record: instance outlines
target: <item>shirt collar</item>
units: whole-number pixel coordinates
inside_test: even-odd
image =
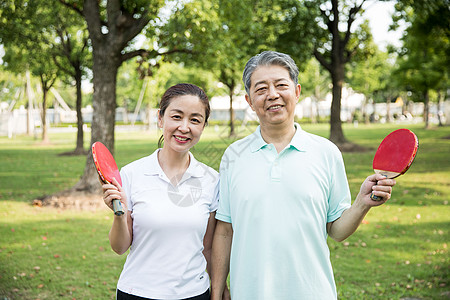
[[[160,148],[147,157],[149,158],[147,166],[145,168],[146,171],[143,173],[146,175],[165,175],[165,174],[160,165],[158,159],[158,152],[162,149]],[[196,160],[191,152],[189,152],[190,162],[188,167],[183,177],[184,178],[187,174],[189,178],[190,177],[203,177],[206,172],[205,168],[203,168],[201,163]]]
[[[296,129],[296,131],[291,141],[287,146],[286,148],[288,148],[292,147],[299,151],[305,152],[305,148],[302,145],[302,137],[305,133],[302,129],[300,125],[298,123],[294,123],[294,125]],[[252,133],[250,148],[252,152],[255,152],[269,145],[263,140],[261,133],[261,129],[259,125],[253,134]]]

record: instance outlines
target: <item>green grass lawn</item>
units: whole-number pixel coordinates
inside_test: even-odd
[[[94,211],[61,210],[47,207],[41,208],[30,205],[32,200],[73,186],[82,174],[86,161],[85,157],[70,157],[57,155],[75,148],[75,134],[60,134],[51,134],[51,145],[43,145],[32,137],[0,138],[0,299],[113,299],[118,278],[126,256],[118,256],[109,248],[108,233],[112,219],[111,212],[105,208]],[[399,177],[391,199],[387,204],[372,210],[356,233],[342,243],[329,241],[339,299],[397,299],[411,297],[426,299],[448,299],[450,295],[448,246],[449,242],[450,212],[448,203],[450,194],[450,127],[436,128],[424,131],[423,125],[361,125],[357,128],[344,124],[347,139],[374,150],[362,153],[345,153],[344,158],[352,195],[355,197],[364,178],[372,173],[371,164],[374,152],[384,136],[394,129],[405,127],[411,129],[418,135],[420,146],[416,160],[406,175]],[[117,132],[115,156],[119,167],[154,151],[157,144],[158,132]],[[200,142],[192,151],[196,158],[218,169],[221,155],[231,140],[226,138],[227,130],[223,127],[212,126],[207,128]],[[324,136],[328,136],[328,124],[303,125],[304,130]],[[247,135],[255,128],[239,128],[240,135]]]

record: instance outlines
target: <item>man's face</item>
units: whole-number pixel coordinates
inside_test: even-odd
[[[262,126],[269,125],[292,124],[294,120],[295,107],[299,98],[301,89],[299,84],[293,82],[290,77],[288,70],[276,64],[271,66],[260,66],[252,73],[251,80],[250,93],[245,97],[250,106],[256,113]]]

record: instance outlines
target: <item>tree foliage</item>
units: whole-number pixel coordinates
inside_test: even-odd
[[[77,97],[76,106],[78,122],[77,146],[75,152],[83,154],[83,135],[81,109],[81,81],[89,62],[88,37],[84,22],[73,13],[67,11],[55,0],[48,2],[18,0],[8,3],[3,3],[2,20],[1,38],[6,47],[6,54],[4,59],[9,69],[19,72],[29,69],[33,74],[41,79],[43,94],[43,105],[42,118],[44,140],[46,137],[45,109],[47,105],[46,95],[55,82],[57,78],[77,88],[76,93]]]
[[[199,67],[211,71],[219,81],[227,87],[230,101],[230,136],[234,135],[234,127],[233,98],[235,94],[242,90],[241,80],[243,68],[250,57],[264,50],[273,49],[278,35],[287,30],[285,20],[291,7],[296,1],[270,1],[232,0],[228,1],[212,0],[195,0],[187,3],[183,6],[176,9],[169,21],[161,30],[161,38],[162,46],[176,48],[188,48],[190,53],[178,53],[173,59],[184,64]]]
[[[398,56],[397,64],[398,66],[395,72],[396,78],[400,85],[406,90],[412,92],[412,99],[424,102],[425,107],[424,114],[425,127],[429,127],[429,111],[430,93],[432,90],[439,91],[447,91],[449,87],[448,77],[450,62],[450,8],[447,1],[443,0],[408,1],[402,0],[396,6],[396,13],[394,17],[395,21],[403,20],[407,25],[403,38],[403,46],[397,50]]]
[[[358,35],[354,35],[355,24],[355,20],[361,17],[365,0],[354,1],[322,0],[305,0],[294,6],[292,10],[294,13],[290,19],[289,30],[281,35],[279,41],[279,46],[287,48],[287,53],[293,53],[294,57],[299,57],[307,55],[313,55],[330,74],[332,85],[332,100],[330,122],[330,139],[337,144],[346,144],[346,140],[343,133],[340,116],[342,89],[345,79],[345,67],[352,59],[362,49],[361,44],[366,42],[367,36],[362,34]],[[365,33],[363,29],[360,33]]]

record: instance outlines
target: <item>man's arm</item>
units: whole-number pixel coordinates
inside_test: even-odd
[[[212,248],[212,265],[211,288],[211,300],[222,300],[222,294],[225,298],[229,296],[227,291],[226,282],[229,272],[230,256],[232,243],[233,231],[231,223],[228,223],[218,220],[216,225]]]
[[[351,207],[343,212],[340,218],[327,224],[327,232],[330,237],[339,242],[344,240],[356,231],[365,216],[372,207],[378,206],[383,204],[390,199],[393,186],[397,183],[392,179],[386,179],[383,175],[375,174],[366,178],[361,187],[360,191]],[[380,196],[383,199],[379,201],[375,201],[370,198],[372,191],[376,196]]]

